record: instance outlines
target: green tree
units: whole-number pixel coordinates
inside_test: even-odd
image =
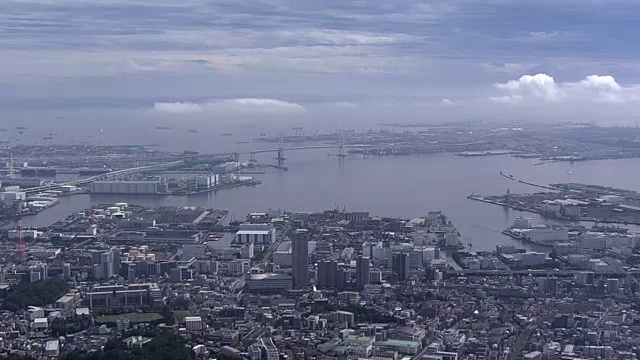
[[[24,310],[28,305],[41,306],[55,302],[60,297],[66,293],[68,289],[68,285],[63,281],[58,279],[49,279],[32,283],[20,283],[11,287],[2,300],[2,309],[12,311]]]

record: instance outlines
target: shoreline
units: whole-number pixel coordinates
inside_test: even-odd
[[[508,208],[519,211],[533,213],[540,215],[544,218],[549,218],[540,210],[515,206],[492,200],[485,198],[481,196],[473,195],[468,195],[467,199],[486,203],[503,207]],[[585,218],[573,219],[552,217],[553,220],[572,221],[595,223],[617,224],[620,225],[640,225],[640,221],[620,221],[603,219]]]

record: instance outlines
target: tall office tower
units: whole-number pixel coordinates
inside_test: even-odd
[[[345,269],[338,269],[337,274],[335,281],[335,289],[340,290],[346,289],[348,281],[350,274],[349,270]]]
[[[113,275],[119,276],[118,275],[120,274],[121,266],[121,250],[115,247],[111,249],[113,271],[112,269]]]
[[[101,278],[103,279],[107,279],[111,278],[114,274],[113,271],[114,267],[113,260],[113,254],[110,250],[101,254],[100,255],[100,265],[102,269],[101,274]]]
[[[358,256],[356,259],[356,284],[359,289],[363,289],[365,285],[370,283],[370,262],[368,257]]]
[[[308,265],[309,261],[308,252],[308,233],[306,229],[298,229],[295,233],[292,242],[292,261],[293,283],[293,289],[306,289],[309,285],[309,274]]]
[[[405,253],[394,253],[392,257],[392,271],[397,277],[397,281],[402,281],[406,280],[409,275],[410,267],[409,254]]]
[[[336,282],[338,270],[338,263],[335,261],[320,261],[317,268],[316,281],[317,287],[323,289],[327,289],[336,288]]]
[[[69,263],[64,263],[63,266],[63,278],[66,280],[71,278],[71,273],[72,275],[71,268],[71,264]]]

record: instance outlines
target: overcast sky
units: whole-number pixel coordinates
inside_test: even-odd
[[[354,0],[3,0],[0,15],[0,109],[87,107],[144,108],[159,115],[194,116],[205,114],[276,115],[300,117],[402,117],[411,120],[439,116],[455,119],[492,116],[582,118],[599,116],[627,119],[640,109],[640,69],[636,42],[640,35],[640,3],[636,0]]]

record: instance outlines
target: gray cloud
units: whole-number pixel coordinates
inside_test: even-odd
[[[362,111],[362,104],[403,104],[383,108],[417,112],[415,104],[430,104],[452,116],[465,116],[464,110],[483,100],[488,108],[497,102],[522,103],[534,100],[564,104],[581,99],[591,99],[598,103],[632,103],[636,97],[634,84],[640,83],[639,51],[628,44],[636,40],[631,30],[640,14],[640,3],[620,0],[581,2],[577,0],[536,1],[504,0],[475,1],[465,0],[368,0],[289,1],[285,0],[5,0],[0,15],[0,96],[27,98],[55,95],[82,103],[84,97],[139,99],[140,108],[148,108],[157,102],[174,111],[204,111],[208,99],[287,99],[294,104],[303,104],[306,109],[324,108],[336,113]],[[557,74],[553,80],[541,76],[522,79],[522,75],[533,74]],[[611,74],[613,80],[604,77],[584,78],[585,74]],[[493,101],[486,101],[488,91],[493,90]]]

